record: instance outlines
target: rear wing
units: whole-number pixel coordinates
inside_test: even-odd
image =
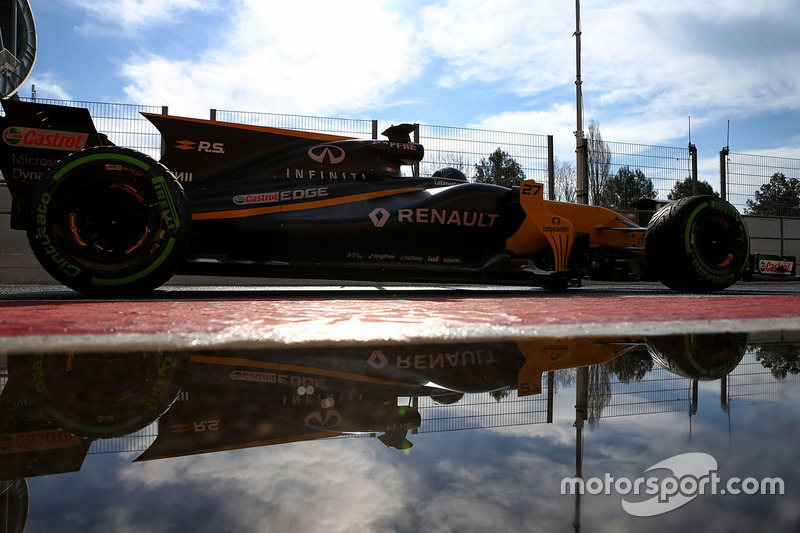
[[[24,230],[27,212],[42,176],[61,159],[73,152],[89,147],[109,143],[101,139],[87,109],[3,99],[2,104],[5,114],[0,120],[0,131],[2,135],[0,142],[0,167],[12,197],[11,228]]]
[[[280,160],[292,157],[294,151],[304,151],[312,146],[353,139],[349,137],[257,126],[174,116],[142,113],[162,134],[162,152],[160,160],[186,188],[221,175],[227,175],[250,165],[270,158],[273,165],[280,164]]]

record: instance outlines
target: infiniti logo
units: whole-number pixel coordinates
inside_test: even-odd
[[[331,429],[337,427],[342,421],[342,414],[333,409],[328,409],[324,411],[324,413],[319,410],[313,412],[306,416],[304,422],[307,426],[319,429]]]
[[[324,163],[326,159],[332,164],[337,164],[341,162],[345,159],[345,151],[340,147],[333,145],[324,144],[322,145],[317,145],[312,147],[308,150],[308,154],[311,159],[320,163]]]

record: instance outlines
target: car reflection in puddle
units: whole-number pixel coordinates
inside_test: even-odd
[[[702,381],[716,381],[721,411],[730,415],[731,405],[800,400],[800,384],[791,379],[800,371],[800,348],[781,333],[761,334],[712,334],[660,335],[641,337],[528,338],[493,342],[366,345],[111,354],[78,353],[7,355],[0,399],[3,410],[0,444],[4,523],[13,525],[7,531],[21,531],[29,518],[26,478],[80,471],[86,456],[116,451],[141,452],[134,462],[147,461],[348,436],[376,437],[376,442],[408,454],[418,435],[459,430],[553,424],[568,418],[573,428],[574,461],[560,463],[562,474],[584,476],[584,425],[595,428],[603,418],[679,413],[697,415]],[[559,523],[578,527],[581,522],[581,495],[575,495],[574,516]],[[555,397],[569,394],[575,408],[557,409]],[[558,490],[559,479],[537,479],[538,483],[548,482]],[[655,463],[659,455],[643,459]]]

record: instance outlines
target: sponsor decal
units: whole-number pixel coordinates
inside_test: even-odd
[[[220,419],[215,419],[213,420],[208,420],[192,422],[191,424],[185,423],[174,424],[168,427],[170,432],[179,434],[192,432],[197,433],[209,431],[220,431]]]
[[[781,260],[760,259],[758,267],[760,273],[767,274],[791,275],[793,265],[793,261]]]
[[[375,369],[381,369],[390,364],[397,368],[420,370],[443,368],[453,368],[494,363],[498,362],[491,350],[485,349],[477,349],[475,350],[456,350],[449,352],[430,353],[407,355],[388,356],[381,350],[374,350],[366,362]]]
[[[492,227],[499,217],[499,214],[485,212],[480,212],[427,208],[418,208],[416,209],[402,209],[398,210],[398,222],[404,222],[420,224],[428,224],[451,225],[473,227]]]
[[[364,173],[345,171],[312,170],[304,169],[296,169],[286,168],[285,179],[310,180],[347,181],[357,181],[359,180],[366,181],[368,176]],[[276,176],[273,179],[281,179]]]
[[[170,357],[165,357],[164,361],[159,369],[152,389],[149,395],[145,408],[149,410],[158,410],[168,389],[173,377],[177,364],[177,359]]]
[[[319,188],[298,189],[275,192],[260,193],[234,196],[233,200],[236,205],[251,205],[298,200],[320,198],[328,196],[328,187],[317,187]]]
[[[181,182],[192,182],[193,180],[193,173],[191,172],[173,172],[173,174],[178,181]]]
[[[383,227],[390,217],[390,213],[383,208],[377,208],[369,214],[369,217],[375,227],[379,228]]]
[[[253,382],[270,383],[277,383],[277,377],[275,373],[247,371],[236,370],[231,372],[230,377],[232,380]]]
[[[216,154],[225,154],[224,143],[220,142],[204,141],[181,140],[176,142],[173,148],[186,151],[193,151]]]
[[[77,266],[69,262],[69,260],[62,256],[56,248],[50,235],[47,215],[52,197],[49,193],[45,192],[40,196],[38,204],[35,209],[36,217],[36,235],[42,246],[43,251],[58,268],[67,275],[71,277],[76,277],[81,273],[81,269]]]
[[[565,226],[561,226],[561,219],[555,215],[552,219],[552,225],[548,226],[546,225],[542,227],[542,232],[549,233],[569,232],[570,228]]]
[[[343,162],[346,156],[345,152],[341,147],[330,144],[323,144],[310,147],[307,153],[309,157],[316,162],[321,163],[329,162],[331,164],[337,164]]]
[[[413,151],[418,151],[421,145],[414,143],[407,143],[388,141],[384,141],[378,140],[371,143],[374,145],[378,144],[387,146],[393,149]]]
[[[6,434],[0,436],[0,453],[13,453],[39,451],[69,447],[75,446],[79,446],[83,443],[80,438],[59,429],[43,430]]]
[[[341,413],[334,409],[327,409],[323,411],[318,410],[311,413],[303,420],[305,424],[310,427],[320,429],[332,429],[340,425],[343,420]]]
[[[3,139],[6,144],[14,147],[50,149],[68,151],[76,151],[84,148],[88,137],[89,136],[85,133],[18,127],[9,127],[3,133]]]
[[[452,225],[468,227],[480,227],[484,228],[493,227],[500,215],[495,213],[452,210],[431,208],[419,208],[415,209],[400,209],[397,213],[397,220],[401,223]],[[368,215],[375,227],[382,228],[391,217],[390,213],[384,208],[377,208]]]
[[[177,212],[171,196],[168,190],[164,176],[158,176],[151,180],[155,190],[156,196],[159,201],[158,205],[162,208],[162,216],[166,224],[168,229],[173,229],[176,227],[180,227],[180,222],[176,216]]]

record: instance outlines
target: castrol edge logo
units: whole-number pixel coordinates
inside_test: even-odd
[[[8,145],[13,147],[32,148],[51,149],[67,151],[73,151],[83,149],[86,143],[88,135],[84,133],[20,127],[9,127],[3,133],[3,141]]]

